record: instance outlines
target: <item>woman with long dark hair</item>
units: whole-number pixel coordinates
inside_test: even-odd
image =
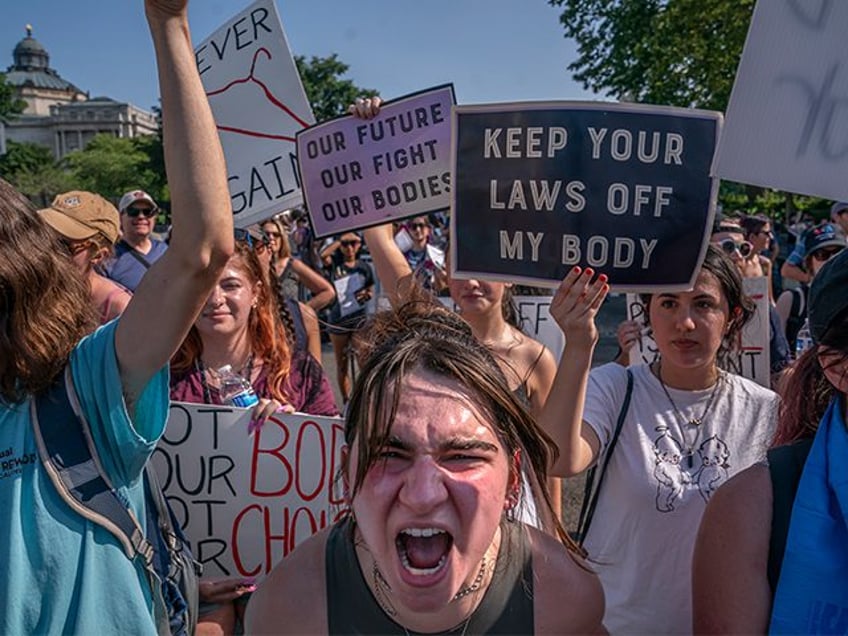
[[[719,248],[710,245],[692,291],[657,293],[644,297],[647,318],[660,355],[656,363],[625,368],[613,362],[590,370],[593,351],[599,335],[594,320],[609,288],[606,277],[575,267],[565,278],[552,303],[550,312],[565,334],[566,348],[539,423],[557,443],[561,453],[551,472],[562,477],[574,476],[597,464],[606,468],[592,522],[585,531],[583,544],[604,585],[606,601],[605,627],[612,633],[685,633],[691,628],[691,556],[698,525],[707,502],[723,481],[763,457],[772,432],[778,402],[775,394],[744,378],[722,371],[717,362],[722,352],[732,347],[753,311],[753,302],[743,294],[739,270]]]
[[[328,306],[336,296],[332,286],[324,277],[302,261],[292,256],[289,234],[281,222],[273,218],[265,221],[260,226],[269,243],[270,253],[270,279],[279,303],[284,306],[284,300],[300,300],[300,290],[301,286],[310,292],[310,297],[305,300],[306,304],[317,312]]]

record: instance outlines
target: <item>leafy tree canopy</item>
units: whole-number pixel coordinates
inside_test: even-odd
[[[308,100],[318,123],[346,113],[348,105],[354,101],[357,97],[378,95],[376,90],[359,88],[351,80],[342,78],[350,67],[338,59],[337,54],[326,57],[313,56],[308,61],[302,56],[295,56],[295,62]]]
[[[26,102],[16,97],[14,88],[7,83],[5,74],[0,73],[0,121],[6,123],[17,115],[23,112],[26,106]]]
[[[753,10],[754,0],[548,0],[552,6],[563,8],[560,20],[566,35],[577,42],[579,57],[567,67],[585,88],[619,99],[630,99],[638,102],[712,109],[725,111]]]
[[[149,167],[150,158],[139,146],[144,137],[135,139],[115,137],[109,134],[100,134],[90,141],[84,150],[74,151],[65,157],[64,162],[73,177],[76,187],[98,193],[105,197],[116,200],[126,191],[136,188],[156,190],[157,176]]]
[[[0,176],[8,181],[40,207],[46,207],[57,193],[72,189],[72,177],[56,164],[48,147],[28,142],[20,143],[9,140],[7,144],[7,152],[0,157]]]
[[[579,57],[567,67],[585,88],[619,100],[726,111],[754,7],[755,0],[548,0],[550,5],[563,8],[559,19],[567,37],[576,40]],[[808,197],[729,182],[722,182],[719,198],[725,210],[767,214],[776,220],[782,216],[788,224],[804,212],[818,218],[826,215],[830,203],[818,197]]]

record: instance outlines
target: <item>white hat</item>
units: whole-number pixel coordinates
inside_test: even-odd
[[[150,204],[154,210],[158,210],[158,206],[153,198],[145,192],[141,190],[134,190],[126,193],[121,197],[118,208],[121,213],[124,213],[129,206],[138,201],[144,201]]]

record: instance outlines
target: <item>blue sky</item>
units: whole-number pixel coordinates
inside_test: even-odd
[[[388,99],[447,82],[453,82],[460,104],[551,99],[598,99],[572,80],[566,66],[576,57],[574,43],[565,39],[558,21],[559,10],[540,0],[276,0],[293,54],[327,56],[335,52],[350,68],[346,76],[360,86],[375,89]],[[143,0],[9,0],[3,5],[0,31],[0,70],[12,64],[12,49],[25,34],[25,24],[33,24],[33,36],[49,50],[51,67],[92,96],[104,95],[145,108],[157,104],[158,96],[152,47],[143,16]],[[250,0],[190,0],[190,20],[195,45],[207,37],[218,26],[250,4]]]

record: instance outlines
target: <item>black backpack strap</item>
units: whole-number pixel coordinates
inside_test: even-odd
[[[576,540],[581,546],[588,532],[594,514],[602,484],[613,452],[621,432],[631,399],[634,379],[630,368],[626,369],[627,379],[626,391],[613,434],[603,459],[599,473],[597,462],[587,473],[583,499],[577,529]],[[597,473],[597,486],[595,484]]]
[[[171,508],[168,504],[153,466],[149,461],[145,468],[144,477],[146,493],[148,533],[151,537],[151,528],[158,528],[154,548],[156,569],[163,581],[163,594],[166,604],[171,610],[169,614],[171,633],[193,635],[196,629],[199,603],[198,579],[202,573],[202,566],[193,558],[186,538]]]
[[[61,498],[79,515],[109,531],[119,543],[130,560],[137,560],[142,564],[150,582],[157,626],[161,634],[169,633],[163,620],[168,617],[158,590],[158,578],[153,565],[154,549],[146,537],[136,516],[112,486],[100,462],[91,434],[89,425],[83,414],[75,392],[69,365],[46,392],[37,396],[31,403],[31,418],[37,447],[43,467]]]
[[[770,449],[767,454],[769,471],[772,485],[772,517],[767,570],[772,596],[776,590],[781,571],[793,506],[802,472],[812,444],[812,438]]]
[[[152,264],[137,250],[122,239],[120,242],[121,243],[126,246],[128,253],[133,257],[141,264],[143,265],[145,269],[149,269]]]

